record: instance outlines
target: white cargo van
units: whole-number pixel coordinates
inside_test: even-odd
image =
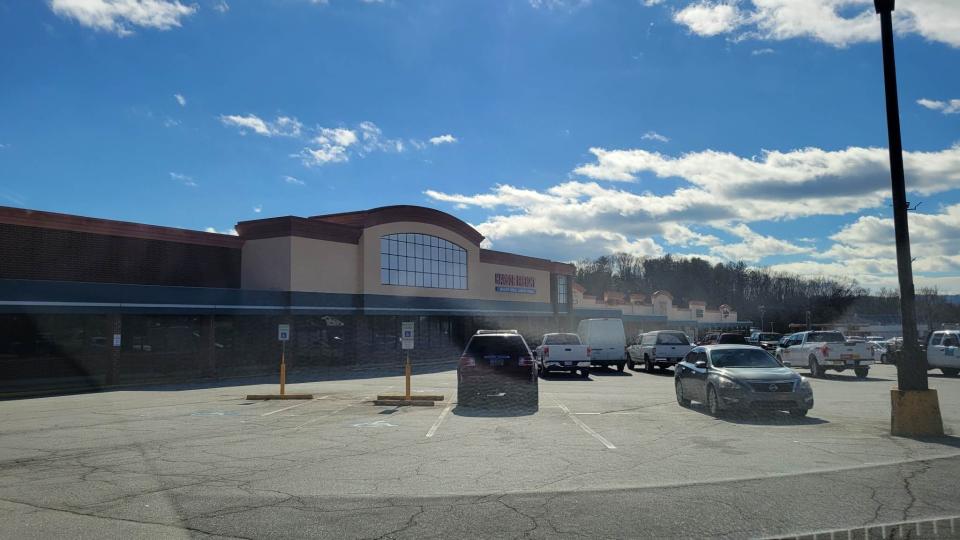
[[[622,320],[618,318],[604,318],[602,319],[589,319],[583,320],[579,323],[577,333],[580,337],[583,344],[589,346],[591,350],[591,365],[604,366],[616,366],[618,370],[624,371],[626,363],[626,341],[624,328]]]

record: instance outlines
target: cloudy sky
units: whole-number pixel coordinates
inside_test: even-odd
[[[878,22],[870,0],[78,0],[0,0],[0,204],[229,233],[237,221],[277,215],[310,215],[394,204],[420,204],[448,211],[478,227],[493,248],[568,261],[622,250],[645,256],[672,253],[735,261],[797,272],[852,277],[870,288],[896,284]],[[960,2],[953,0],[898,0],[895,20],[908,197],[918,207],[911,217],[917,283],[960,293]]]

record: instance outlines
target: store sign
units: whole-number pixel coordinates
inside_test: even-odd
[[[500,292],[527,294],[536,294],[535,277],[513,274],[495,273],[495,291]]]

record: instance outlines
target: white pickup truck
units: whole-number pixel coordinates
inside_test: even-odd
[[[783,341],[776,351],[776,356],[783,364],[794,367],[808,367],[811,377],[823,377],[828,369],[840,372],[852,368],[858,378],[867,378],[870,365],[875,363],[869,345],[863,341],[848,341],[840,331],[806,331],[793,334]]]
[[[944,375],[951,377],[957,377],[960,372],[960,330],[942,330],[932,332],[928,338],[926,352],[928,369],[940,369]]]
[[[578,335],[570,333],[550,333],[544,334],[539,346],[534,351],[539,374],[544,377],[551,371],[566,371],[572,373],[579,372],[581,377],[588,378],[591,361],[591,351],[589,346],[582,344]]]

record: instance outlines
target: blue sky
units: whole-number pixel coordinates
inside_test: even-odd
[[[394,204],[420,204],[448,211],[479,227],[492,247],[565,261],[625,250],[641,255],[694,254],[714,260],[738,260],[786,271],[851,277],[872,288],[895,284],[880,49],[872,0],[811,0],[799,8],[794,0],[592,0],[415,1],[307,0],[55,0],[42,2],[0,1],[0,204],[228,233],[237,221],[279,215],[310,215]],[[900,99],[910,199],[924,203],[911,218],[918,283],[960,293],[960,3],[950,0],[900,0],[896,15]]]

